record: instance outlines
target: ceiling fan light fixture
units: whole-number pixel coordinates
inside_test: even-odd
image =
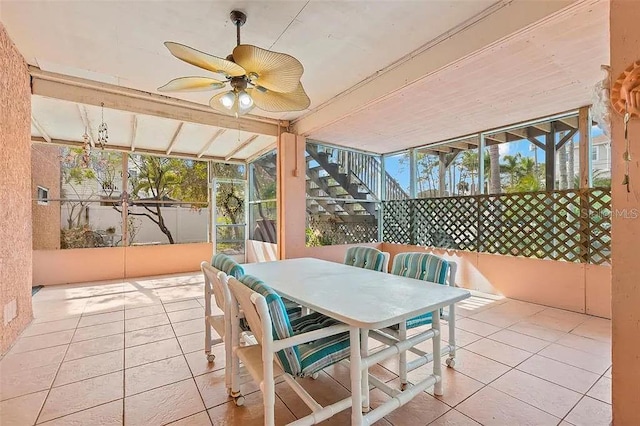
[[[249,108],[253,105],[253,101],[252,97],[245,91],[243,90],[239,92],[238,97],[239,106],[244,109]]]
[[[230,91],[220,98],[220,102],[224,108],[231,110],[236,100],[236,96],[234,92]]]

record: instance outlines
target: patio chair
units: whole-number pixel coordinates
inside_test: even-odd
[[[212,346],[216,344],[222,343],[227,328],[224,322],[224,314],[226,305],[229,303],[230,295],[226,286],[218,277],[218,272],[224,272],[226,275],[238,278],[244,275],[244,270],[237,262],[228,256],[223,254],[217,254],[212,257],[210,266],[207,262],[201,262],[201,269],[204,275],[205,281],[204,291],[205,307],[205,353],[209,362],[215,361],[215,355],[211,353]],[[212,315],[211,296],[214,296],[216,305],[223,313],[223,315]],[[212,327],[220,337],[212,341],[211,332]]]
[[[387,272],[390,255],[388,252],[383,252],[372,247],[362,246],[357,246],[348,248],[345,257],[344,264],[382,272]]]
[[[238,307],[242,310],[250,328],[253,332],[258,344],[249,346],[239,346],[238,323],[234,322],[232,332],[234,359],[232,363],[232,387],[235,403],[242,406],[244,399],[239,392],[239,362],[241,361],[263,392],[264,406],[264,424],[270,426],[274,425],[275,392],[275,378],[282,377],[309,407],[312,413],[304,424],[315,424],[352,405],[350,397],[326,407],[320,406],[302,387],[295,378],[312,376],[323,369],[348,357],[350,349],[350,341],[348,326],[323,315],[316,313],[290,321],[281,298],[277,293],[257,278],[246,276],[240,281],[230,276],[228,286],[237,303],[231,304],[232,315],[238,315]]]
[[[395,256],[391,273],[397,275],[445,285],[455,286],[455,278],[457,266],[455,262],[445,260],[437,256],[426,253],[402,253]],[[426,313],[396,325],[380,330],[371,331],[371,337],[384,343],[390,345],[407,338],[407,331],[425,325],[432,323],[432,313]],[[426,353],[414,347],[409,350],[420,357],[407,363],[406,352],[400,353],[399,372],[401,383],[401,389],[405,389],[407,385],[407,373],[433,360],[433,354]],[[455,305],[450,305],[447,310],[446,315],[441,309],[440,318],[447,320],[449,329],[448,345],[442,347],[442,355],[448,355],[446,366],[453,368],[455,364]]]

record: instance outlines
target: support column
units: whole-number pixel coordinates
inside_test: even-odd
[[[640,424],[640,411],[638,407],[638,390],[640,386],[640,368],[637,368],[640,357],[640,294],[640,287],[638,283],[638,254],[640,250],[640,167],[638,160],[640,156],[640,118],[632,118],[629,123],[630,151],[632,160],[629,164],[630,193],[622,183],[626,165],[621,158],[625,149],[622,117],[613,111],[611,118],[612,144],[612,326],[612,359],[614,367],[612,373],[613,420],[615,425],[619,426]],[[612,76],[614,80],[633,62],[640,59],[640,26],[637,21],[640,14],[640,1],[610,0],[610,51]]]
[[[556,152],[555,133],[556,135],[555,124],[552,122],[550,126],[550,131],[546,134],[545,139],[545,177],[546,191],[553,191],[555,188],[556,166],[555,156]]]
[[[439,196],[444,198],[446,190],[446,172],[445,153],[441,152],[439,154],[439,166],[438,170],[439,180]]]
[[[277,209],[278,213],[277,224],[278,258],[283,259],[303,256],[305,247],[306,209],[305,146],[306,138],[289,133],[283,133],[278,140],[277,173]]]

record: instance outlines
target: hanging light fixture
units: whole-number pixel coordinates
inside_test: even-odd
[[[89,136],[87,132],[87,128],[85,126],[85,131],[82,137],[83,137],[83,151],[82,155],[80,159],[81,166],[84,168],[88,168],[90,165],[91,156],[90,158],[91,149],[91,145]]]
[[[102,150],[108,142],[108,129],[107,125],[104,120],[104,103],[101,103],[101,123],[98,128],[98,136],[97,143]]]

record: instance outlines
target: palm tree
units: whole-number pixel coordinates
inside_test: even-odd
[[[495,144],[488,147],[489,154],[488,159],[489,157],[490,171],[489,176],[490,180],[489,191],[490,194],[496,194],[501,192],[500,171],[500,159],[499,148],[497,144]]]
[[[510,186],[514,186],[519,176],[520,168],[520,162],[521,156],[519,153],[514,156],[510,155],[505,155],[504,158],[505,163],[500,165],[501,170],[509,175],[510,182]]]

